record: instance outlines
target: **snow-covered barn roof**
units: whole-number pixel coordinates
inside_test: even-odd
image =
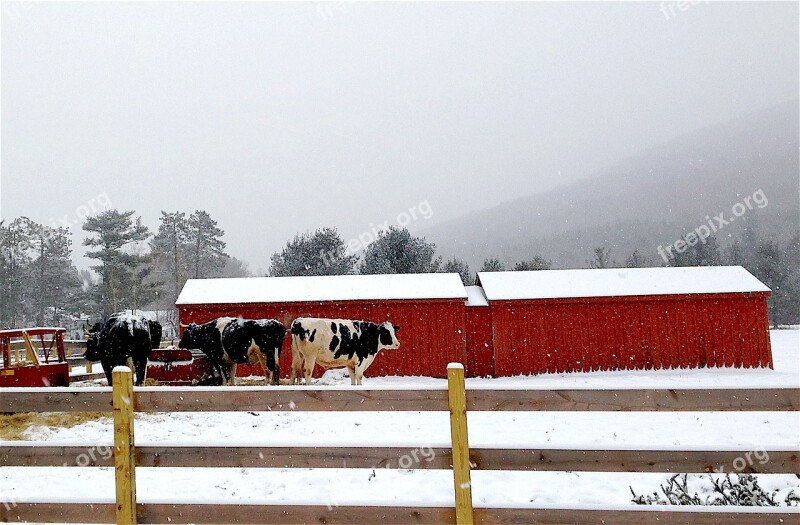
[[[459,275],[455,273],[438,273],[434,274],[358,275],[295,277],[191,279],[186,282],[175,305],[208,304],[263,303],[364,300],[461,299],[466,299],[467,295]]]
[[[478,272],[479,281],[489,301],[498,300],[637,296],[724,293],[767,292],[771,290],[741,266],[722,267],[678,267],[553,270],[514,272]]]
[[[485,294],[482,287],[478,286],[466,286],[467,297],[466,306],[488,306],[488,302]]]

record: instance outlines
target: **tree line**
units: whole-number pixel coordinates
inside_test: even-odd
[[[298,234],[280,251],[272,256],[269,272],[271,276],[302,276],[352,274],[389,274],[443,272],[458,273],[465,285],[475,284],[477,276],[465,261],[457,257],[444,261],[437,254],[436,245],[420,237],[412,236],[406,228],[391,227],[379,234],[377,239],[365,248],[361,257],[348,253],[345,243],[334,228],[322,228],[312,233]],[[752,228],[745,228],[744,233],[726,249],[721,249],[714,235],[675,254],[666,261],[646,256],[643,250],[637,249],[617,261],[608,246],[593,247],[591,258],[586,261],[585,268],[632,268],[662,266],[703,266],[742,265],[773,290],[769,303],[769,316],[774,325],[800,324],[800,268],[797,263],[800,259],[800,236],[796,235],[787,243],[759,239]],[[529,259],[507,265],[498,258],[487,258],[478,271],[529,271],[554,269],[552,262],[541,255],[535,254]]]
[[[125,309],[149,309],[174,312],[174,304],[187,278],[246,277],[251,275],[245,263],[227,254],[224,232],[207,212],[200,210],[190,213],[161,211],[158,232],[152,233],[132,211],[120,211],[111,209],[86,219],[82,227],[87,232],[85,256],[95,262],[90,268],[96,272],[78,271],[72,262],[72,245],[68,228],[50,228],[22,216],[9,223],[0,222],[0,327],[53,324],[60,325],[67,319],[86,314],[94,320]],[[359,274],[396,274],[449,272],[458,273],[465,285],[475,284],[476,276],[464,260],[457,257],[445,260],[437,252],[436,245],[399,227],[392,226],[382,232],[358,254],[350,253],[336,228],[321,228],[313,232],[298,234],[270,258],[267,276],[301,276]],[[596,246],[584,267],[593,268],[668,266],[707,266],[727,264],[744,266],[774,291],[768,308],[772,322],[780,325],[800,323],[800,238],[796,235],[787,243],[759,239],[752,229],[746,229],[741,237],[723,250],[713,236],[664,261],[646,256],[644,251],[637,249],[617,261],[607,246]],[[485,259],[479,271],[527,271],[553,269],[553,262],[538,254],[532,254],[530,259],[508,264],[497,258]]]
[[[198,210],[188,215],[183,212],[161,212],[159,230],[153,234],[133,212],[110,209],[86,219],[81,228],[89,234],[84,242],[86,257],[93,260],[94,275],[87,270],[79,271],[72,262],[72,246],[69,229],[44,226],[26,217],[20,217],[7,224],[0,220],[0,326],[5,328],[35,325],[64,325],[70,319],[88,317],[95,320],[122,310],[154,309],[171,311],[183,285],[188,278],[229,277],[242,277],[250,275],[245,263],[225,253],[224,233],[206,211]]]

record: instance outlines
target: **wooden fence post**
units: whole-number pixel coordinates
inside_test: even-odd
[[[448,393],[450,413],[450,422],[452,445],[456,518],[457,525],[473,525],[473,518],[469,450],[467,426],[465,385],[463,364],[457,363],[450,363],[447,368],[448,382]]]
[[[132,525],[136,523],[136,504],[134,430],[134,402],[131,370],[127,367],[115,367],[112,373],[113,381],[114,456],[115,466],[116,502],[116,524]]]

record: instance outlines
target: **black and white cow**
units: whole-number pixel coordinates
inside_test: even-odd
[[[180,348],[199,349],[208,357],[213,371],[220,370],[226,384],[235,385],[236,365],[246,363],[253,364],[260,362],[265,372],[265,382],[277,385],[279,380],[279,360],[280,352],[286,332],[284,325],[278,321],[273,319],[246,320],[241,318],[223,317],[200,325],[192,323],[184,327],[183,335],[179,343]]]
[[[128,366],[135,370],[135,385],[142,385],[145,380],[147,360],[153,348],[158,348],[161,342],[162,330],[160,323],[148,319],[140,315],[119,313],[108,317],[104,323],[96,323],[87,333],[87,349],[83,356],[85,360],[101,362],[109,384],[113,384],[112,370],[115,366]]]
[[[310,384],[314,365],[318,364],[325,368],[347,367],[353,385],[360,385],[364,373],[381,349],[397,349],[401,346],[396,334],[400,328],[387,321],[381,324],[356,320],[313,318],[298,318],[291,324],[292,348],[292,359],[291,384],[299,382],[300,374],[304,374],[306,386]]]

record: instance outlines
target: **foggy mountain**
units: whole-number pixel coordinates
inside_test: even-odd
[[[475,271],[486,257],[498,257],[507,265],[539,254],[552,261],[555,268],[586,266],[595,246],[605,245],[611,249],[612,260],[623,261],[636,247],[655,266],[663,263],[656,250],[659,245],[668,245],[723,211],[727,219],[733,216],[732,207],[759,190],[768,198],[764,207],[755,206],[716,233],[722,247],[739,236],[744,224],[750,224],[762,238],[786,239],[798,231],[798,104],[797,100],[753,114],[744,115],[732,121],[692,132],[606,169],[593,178],[515,200],[433,226],[419,232],[435,243],[443,256],[464,258]]]

